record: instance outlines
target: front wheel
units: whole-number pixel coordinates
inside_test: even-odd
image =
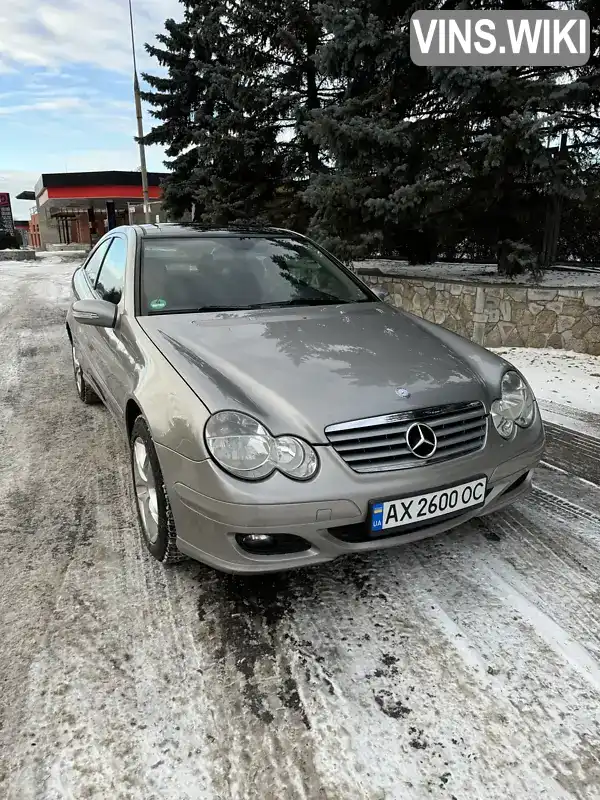
[[[147,548],[155,558],[165,564],[180,561],[183,557],[178,551],[176,543],[176,530],[169,500],[152,438],[146,421],[140,416],[135,420],[130,439],[131,463],[138,519]]]

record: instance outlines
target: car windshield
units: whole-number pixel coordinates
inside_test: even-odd
[[[240,236],[226,237],[163,238],[143,242],[141,266],[141,314],[158,314],[311,305],[350,303],[372,301],[373,297],[330,259],[309,243],[285,237]]]

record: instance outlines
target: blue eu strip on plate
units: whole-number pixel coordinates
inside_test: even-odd
[[[371,526],[371,530],[374,531],[381,530],[383,523],[383,512],[384,508],[383,504],[378,504],[373,506],[372,511]]]

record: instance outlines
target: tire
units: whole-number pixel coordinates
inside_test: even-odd
[[[175,563],[183,560],[184,556],[178,551],[176,543],[176,530],[170,503],[163,479],[162,473],[152,438],[144,417],[138,416],[133,426],[130,439],[130,451],[133,486],[139,523],[145,544],[153,557],[164,564]]]
[[[76,389],[79,397],[82,402],[88,405],[96,404],[100,402],[100,398],[85,379],[74,342],[71,343],[72,363]]]

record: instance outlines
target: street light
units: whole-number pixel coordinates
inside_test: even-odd
[[[132,52],[133,68],[133,82],[135,106],[137,121],[138,138],[140,161],[140,167],[142,182],[143,203],[144,209],[144,219],[146,223],[150,223],[150,211],[148,181],[145,152],[145,147],[142,140],[144,135],[143,129],[142,110],[136,59],[135,46],[133,14],[132,7],[132,0],[128,0],[129,4],[129,10]]]

